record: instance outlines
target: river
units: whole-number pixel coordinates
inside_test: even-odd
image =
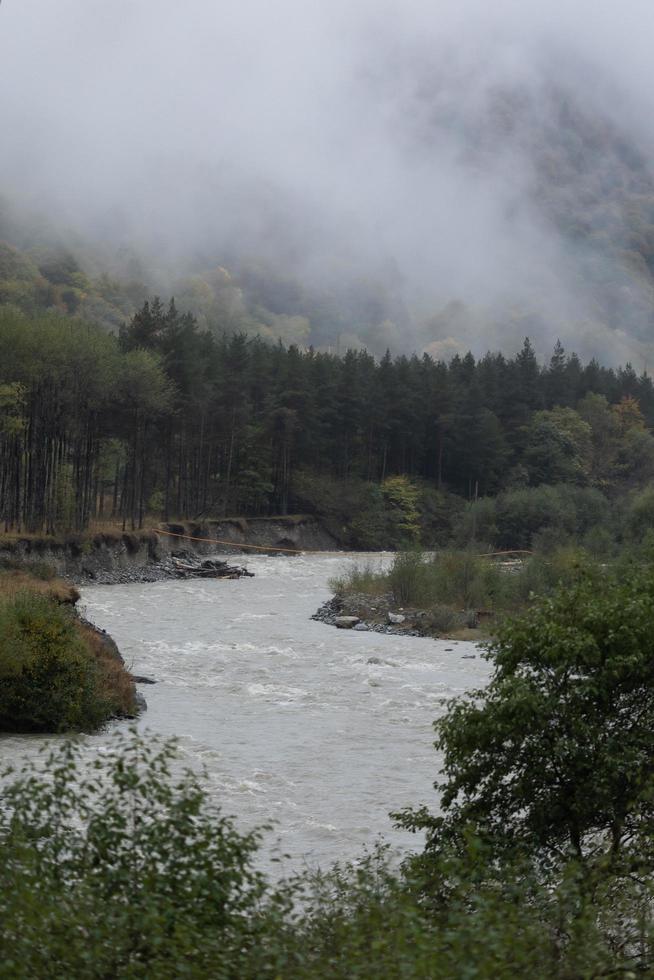
[[[432,785],[440,763],[433,747],[432,723],[450,697],[486,682],[490,668],[474,644],[339,630],[311,620],[310,615],[331,595],[327,581],[355,561],[384,562],[379,556],[329,555],[237,558],[255,573],[255,579],[166,581],[158,584],[84,587],[81,606],[86,616],[113,636],[131,670],[155,678],[157,685],[141,687],[149,705],[138,726],[164,736],[178,736],[183,764],[201,768],[208,794],[245,830],[274,820],[274,831],[267,835],[265,853],[284,852],[283,871],[290,872],[305,864],[327,867],[332,861],[354,858],[380,835],[401,851],[416,847],[416,837],[394,829],[387,813],[410,804],[438,805]],[[16,764],[52,739],[7,736],[0,740],[2,762]],[[84,752],[92,756],[104,750],[124,724],[115,724],[99,735],[84,737]]]

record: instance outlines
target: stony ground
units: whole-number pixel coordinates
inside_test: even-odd
[[[372,596],[360,593],[338,593],[319,608],[311,619],[340,628],[408,636],[424,636],[481,642],[489,639],[490,633],[486,623],[481,628],[474,611],[446,611],[445,621],[440,620],[433,610],[405,608],[398,605],[390,593]]]
[[[204,558],[189,550],[168,555],[158,560],[139,566],[128,565],[115,567],[111,569],[95,569],[90,573],[75,576],[76,583],[85,584],[95,584],[100,585],[113,584],[150,583],[174,579],[205,578],[236,578],[244,576],[252,577],[252,573],[243,568],[230,565],[222,560]]]
[[[372,597],[355,594],[336,596],[322,605],[311,619],[341,628],[351,628],[358,631],[371,631],[381,633],[417,636],[427,635],[426,630],[419,628],[420,611],[406,612],[397,608],[394,604],[391,596]]]

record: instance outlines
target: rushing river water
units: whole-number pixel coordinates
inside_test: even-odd
[[[339,555],[246,558],[255,579],[174,581],[141,585],[88,587],[83,590],[82,605],[87,617],[114,637],[130,669],[156,679],[157,685],[142,687],[149,705],[138,726],[165,736],[179,736],[183,764],[202,767],[209,795],[245,829],[274,820],[276,829],[267,840],[291,856],[287,871],[305,862],[325,867],[334,860],[354,858],[380,834],[398,848],[416,847],[416,837],[393,829],[388,811],[423,802],[436,806],[432,784],[439,766],[431,725],[449,697],[485,682],[490,669],[473,644],[338,630],[308,618],[330,594],[327,580],[363,556]],[[0,739],[2,762],[18,763],[51,739],[14,737]],[[103,752],[121,724],[84,740],[84,753]],[[384,559],[368,556],[373,565]]]

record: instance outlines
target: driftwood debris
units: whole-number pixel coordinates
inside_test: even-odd
[[[230,565],[224,561],[212,558],[204,559],[198,559],[185,554],[182,558],[172,555],[173,568],[180,578],[219,578],[236,579],[242,577],[253,577],[253,573],[244,568]]]

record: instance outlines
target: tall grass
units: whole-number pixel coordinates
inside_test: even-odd
[[[380,595],[389,591],[388,577],[386,573],[374,568],[371,564],[360,565],[355,562],[342,576],[331,578],[328,582],[330,589],[336,593],[372,595]]]
[[[43,595],[59,603],[67,603],[73,605],[79,600],[80,594],[75,586],[57,577],[51,567],[42,562],[33,567],[26,568],[23,564],[16,568],[6,568],[0,572],[0,601],[13,598],[24,592]]]
[[[490,612],[512,611],[522,607],[535,596],[548,594],[557,584],[574,580],[582,568],[589,569],[593,565],[579,548],[563,547],[546,554],[535,555],[523,562],[508,564],[460,550],[442,551],[432,555],[411,551],[397,554],[388,572],[373,571],[369,565],[363,568],[355,566],[345,576],[329,583],[337,593],[348,594],[359,593],[374,596],[390,594],[397,606],[427,609],[437,607],[442,611],[446,607],[458,610],[484,610]]]

